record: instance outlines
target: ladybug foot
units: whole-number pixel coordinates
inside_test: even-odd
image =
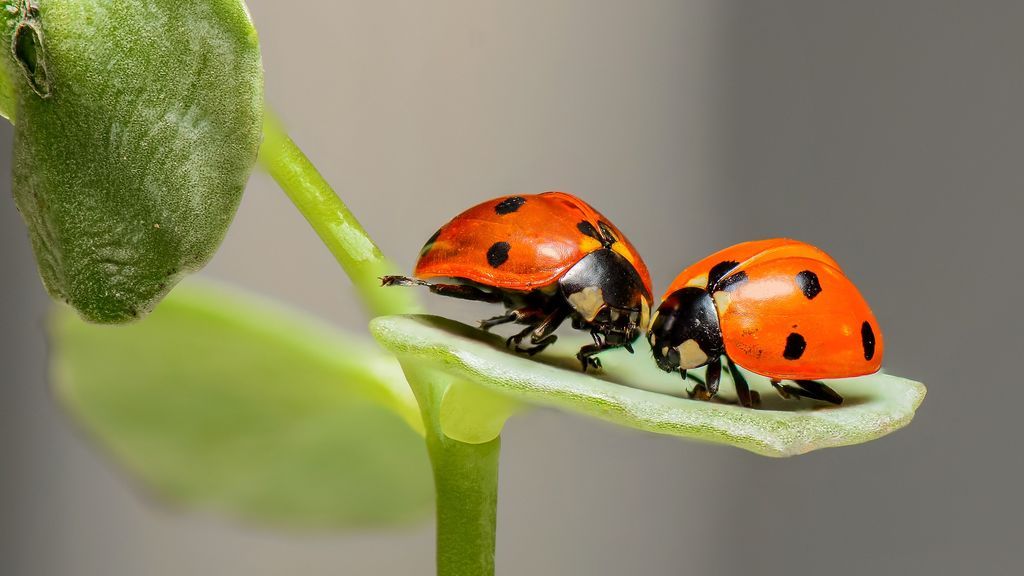
[[[532,328],[507,338],[505,343],[506,347],[513,350],[514,352],[533,356],[541,352],[557,340],[557,336],[550,334],[539,338],[531,337],[530,340],[533,346],[521,346],[522,341],[526,336],[532,332]]]
[[[712,394],[708,390],[706,386],[702,384],[697,384],[692,390],[688,389],[687,394],[690,399],[695,399],[704,401],[708,401],[712,399]]]
[[[798,386],[793,386],[786,384],[782,384],[777,380],[772,380],[772,385],[784,399],[797,399],[806,398],[838,405],[843,404],[843,398],[828,386],[821,382],[810,380],[793,380]]]
[[[521,318],[521,314],[516,311],[514,311],[501,315],[479,321],[479,327],[485,331],[489,331],[492,327],[508,323],[515,322]]]
[[[602,369],[602,364],[599,358],[592,356],[585,355],[583,352],[577,353],[577,358],[581,363],[582,372],[586,372],[590,368],[597,370]]]
[[[755,390],[751,390],[750,392],[751,407],[760,407],[761,403],[761,398],[759,392]]]
[[[515,352],[528,355],[529,356],[533,356],[541,352],[555,342],[556,338],[552,336],[550,339],[536,345],[529,347],[523,347],[518,345],[518,343],[512,348]]]

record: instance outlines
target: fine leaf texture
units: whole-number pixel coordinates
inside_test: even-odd
[[[758,410],[735,405],[734,394],[729,377],[725,375],[718,401],[709,402],[687,399],[686,389],[694,385],[656,368],[647,345],[641,340],[636,343],[636,355],[620,349],[600,354],[604,369],[583,374],[573,353],[583,341],[569,337],[532,359],[505,350],[503,338],[451,320],[430,316],[391,316],[376,318],[370,326],[378,341],[407,361],[419,361],[513,399],[570,410],[642,430],[731,445],[767,456],[791,456],[822,448],[856,444],[878,438],[909,424],[926,391],[920,383],[885,374],[827,382],[846,399],[842,406],[834,407],[811,401],[785,400],[777,396],[767,380],[746,372],[752,388],[763,400]],[[480,405],[481,418],[493,419],[486,402]],[[459,426],[459,422],[448,422],[448,429]],[[464,411],[475,409],[464,402]]]
[[[3,99],[13,89],[16,109],[0,111],[16,119],[13,170],[15,200],[27,226],[43,282],[53,297],[68,303],[90,322],[124,323],[145,315],[182,276],[203,266],[215,252],[233,217],[257,155],[262,123],[263,76],[257,35],[242,0],[183,2],[179,0],[48,0],[5,10],[4,47],[5,83],[0,89],[0,109],[10,105]]]
[[[131,326],[115,327],[87,324],[66,308],[57,309],[51,323],[53,350],[52,368],[58,399],[103,447],[157,496],[184,506],[226,512],[265,524],[313,528],[338,528],[384,525],[423,517],[432,506],[432,483],[417,406],[396,360],[369,342],[349,337],[248,296],[189,282],[175,290],[149,317]]]

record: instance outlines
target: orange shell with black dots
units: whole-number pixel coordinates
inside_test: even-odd
[[[712,255],[684,271],[673,283],[669,293],[688,285],[710,289],[717,311],[726,354],[737,364],[753,372],[775,379],[822,379],[852,377],[876,372],[881,366],[884,350],[883,336],[873,313],[859,291],[830,256],[814,246],[790,239],[773,239],[739,244]],[[717,277],[713,287],[707,287],[709,274]]]
[[[485,286],[518,291],[528,291],[548,287],[585,256],[603,246],[601,238],[612,241],[610,248],[625,258],[635,268],[650,295],[652,290],[649,271],[631,243],[609,220],[585,202],[568,193],[553,191],[539,194],[506,196],[483,202],[461,213],[439,229],[424,245],[414,271],[415,276],[422,279],[442,277],[467,280]]]

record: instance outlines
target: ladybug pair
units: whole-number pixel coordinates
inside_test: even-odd
[[[556,341],[555,330],[568,319],[576,329],[589,331],[594,342],[582,347],[577,355],[583,369],[601,367],[597,353],[620,346],[633,353],[632,344],[645,329],[657,366],[668,372],[677,371],[686,379],[688,370],[707,365],[704,380],[689,375],[697,384],[690,396],[709,401],[718,391],[723,357],[743,406],[757,403],[737,365],[768,378],[783,397],[804,397],[840,404],[843,397],[816,379],[851,377],[878,371],[884,346],[877,322],[862,296],[831,257],[812,245],[784,238],[741,243],[716,253],[685,269],[671,284],[652,318],[652,289],[648,269],[632,245],[614,225],[584,201],[564,192],[508,196],[484,202],[463,212],[435,233],[421,250],[413,277],[386,276],[383,285],[421,285],[444,296],[504,304],[507,313],[480,322],[484,330],[510,322],[526,326],[506,341],[509,347],[532,356]]]

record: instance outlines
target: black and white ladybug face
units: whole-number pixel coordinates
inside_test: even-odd
[[[608,344],[630,343],[635,340],[648,323],[650,312],[650,297],[641,278],[630,262],[613,250],[601,249],[588,254],[562,276],[558,284],[563,296],[572,309],[580,327],[585,326],[605,335]]]
[[[658,366],[665,371],[686,370],[702,366],[725,353],[716,307],[709,293],[702,288],[688,287],[676,291],[667,297],[657,309],[648,334],[648,339]]]

